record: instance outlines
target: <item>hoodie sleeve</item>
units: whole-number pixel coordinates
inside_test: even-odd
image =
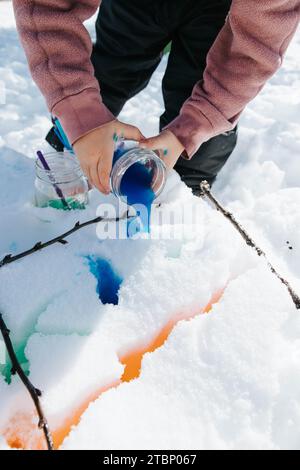
[[[207,64],[204,74],[203,80],[195,85],[191,97],[184,103],[179,116],[166,127],[173,132],[186,149],[184,157],[191,158],[201,144],[212,137],[229,130],[235,126],[240,115],[247,103],[255,97],[269,78],[274,74],[281,65],[283,55],[286,50],[299,22],[300,10],[300,0],[233,0],[231,8],[225,24],[215,41],[207,56]]]
[[[59,119],[69,139],[73,143],[80,137],[90,131],[106,123],[115,119],[102,102],[99,88],[90,59],[92,50],[92,43],[88,32],[82,23],[94,14],[100,4],[100,0],[83,0],[79,1],[65,0],[13,0],[14,9],[18,31],[26,54],[32,76],[45,98],[49,109],[53,115]]]

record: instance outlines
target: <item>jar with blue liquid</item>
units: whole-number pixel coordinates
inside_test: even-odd
[[[113,161],[113,165],[111,173],[111,184],[112,192],[122,201],[136,209],[137,215],[134,221],[128,223],[127,230],[127,235],[130,237],[138,233],[150,233],[150,220],[152,203],[162,192],[166,183],[166,167],[162,160],[151,150],[138,148],[135,143],[123,141],[118,146],[115,151]]]
[[[114,194],[123,201],[130,205],[139,203],[148,205],[151,199],[151,203],[160,195],[164,188],[166,183],[166,168],[164,163],[157,155],[154,151],[137,147],[135,142],[128,141],[124,141],[119,144],[114,153],[113,164],[111,174],[111,187]]]

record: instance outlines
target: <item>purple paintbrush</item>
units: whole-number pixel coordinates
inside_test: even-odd
[[[51,170],[42,152],[41,151],[37,151],[37,156],[39,159],[44,169],[49,172],[48,176],[56,192],[57,196],[61,199],[63,206],[69,210],[70,210],[70,208],[64,196],[62,191],[56,183],[55,184],[54,178],[51,172]]]

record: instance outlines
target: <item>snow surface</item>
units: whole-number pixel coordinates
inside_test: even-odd
[[[283,286],[244,242],[225,219],[204,201],[194,197],[173,171],[161,200],[162,208],[154,208],[152,231],[158,235],[164,234],[171,224],[160,225],[156,216],[158,209],[165,216],[177,209],[193,210],[198,222],[185,229],[179,221],[173,228],[182,234],[178,239],[100,241],[93,226],[72,235],[68,246],[54,246],[0,270],[0,309],[11,331],[15,347],[34,384],[43,390],[43,405],[52,429],[57,430],[93,395],[94,399],[62,444],[62,449],[300,449],[300,317]],[[283,66],[244,113],[240,125],[238,146],[215,184],[214,192],[238,218],[267,253],[272,262],[290,281],[294,288],[300,292],[300,121],[300,36],[299,31],[289,49]],[[33,205],[34,155],[38,148],[48,150],[43,138],[51,125],[44,101],[30,77],[16,31],[10,2],[0,2],[0,78],[6,91],[6,105],[0,105],[0,201],[1,221],[0,258],[8,253],[16,253],[63,232],[79,219],[83,221],[95,217],[101,203],[114,200],[93,191],[88,209],[83,212],[64,213],[51,209],[38,209]],[[128,103],[120,119],[140,126],[147,136],[157,132],[159,115],[163,108],[160,86],[166,61],[165,57],[147,89]],[[9,376],[7,364],[2,364],[0,380],[0,449],[7,449],[6,440],[20,413],[31,416],[32,406],[24,389],[15,376],[9,385],[4,377]],[[188,321],[179,322],[164,345],[155,351],[145,354],[140,377],[128,383],[118,384],[125,368],[119,359],[127,353],[147,344],[172,320],[201,313],[212,297],[223,289],[224,293],[208,315],[199,315]],[[88,257],[107,259],[123,279],[118,305],[102,305],[96,292],[97,280],[89,270]],[[35,448],[35,439],[40,435],[33,426],[23,438],[27,447]],[[98,392],[111,384],[117,385],[96,398]],[[93,35],[92,19],[87,26]]]

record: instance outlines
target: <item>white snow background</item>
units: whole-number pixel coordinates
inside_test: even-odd
[[[192,206],[200,221],[191,234],[177,240],[132,240],[102,241],[97,238],[95,227],[86,228],[71,237],[67,246],[57,245],[0,269],[0,309],[11,331],[14,344],[33,383],[44,392],[42,402],[51,427],[55,431],[91,396],[95,398],[61,445],[63,449],[300,449],[300,312],[296,310],[285,288],[240,237],[230,224],[206,202],[193,196],[173,171],[162,199],[162,211],[167,211]],[[278,270],[287,277],[296,291],[300,291],[300,36],[299,30],[288,51],[283,66],[245,111],[240,122],[238,146],[214,186],[214,194],[231,210],[265,251]],[[51,209],[37,209],[33,203],[34,159],[36,149],[50,150],[43,139],[50,126],[49,116],[42,97],[30,77],[23,51],[19,43],[10,2],[0,2],[0,258],[9,253],[18,253],[40,240],[45,241],[71,227],[78,219],[82,221],[95,217],[97,206],[106,199],[94,191],[88,210],[69,214]],[[36,430],[36,420],[29,397],[16,376],[9,385],[4,378],[8,366],[4,363],[0,368],[0,448],[7,449],[7,441],[17,446],[16,436],[29,448],[36,448],[41,433]],[[200,313],[214,294],[225,288],[224,293],[209,314],[178,323],[162,347],[144,356],[140,378],[109,389],[96,399],[98,390],[120,381],[124,368],[120,361],[122,355],[150,342],[167,323],[181,314]],[[147,89],[128,103],[122,113],[121,119],[139,126],[146,135],[156,134],[162,106],[160,86],[167,57],[165,57],[153,77]],[[123,279],[118,305],[102,305],[96,292],[97,281],[89,269],[86,256],[108,259]],[[93,35],[93,19],[86,25]],[[160,234],[164,226],[152,226]]]

